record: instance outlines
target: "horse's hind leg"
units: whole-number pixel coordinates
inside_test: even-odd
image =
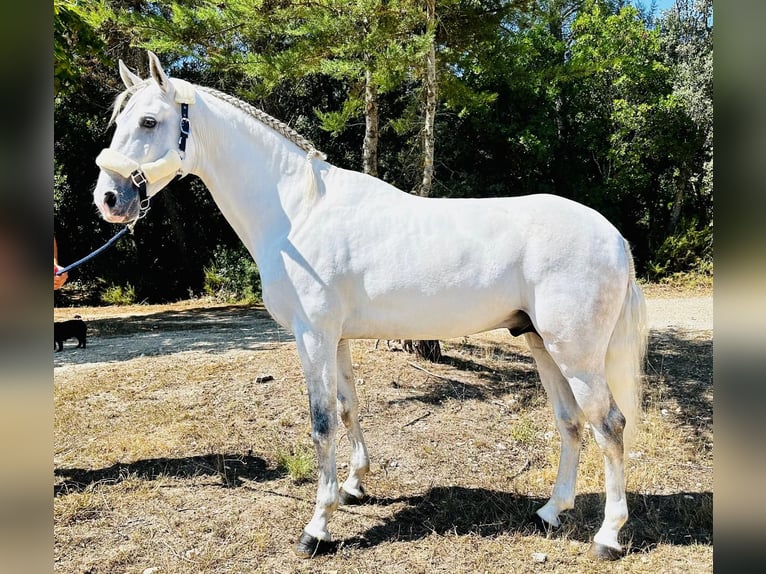
[[[365,494],[362,482],[369,469],[369,459],[358,416],[358,402],[353,373],[352,362],[349,342],[343,339],[338,346],[337,360],[338,376],[338,385],[337,396],[341,419],[346,427],[351,447],[350,466],[349,474],[340,491],[340,504],[358,504],[364,501]]]
[[[573,508],[575,496],[577,472],[580,455],[584,416],[574,397],[567,381],[546,349],[538,333],[525,333],[525,337],[536,363],[543,386],[552,403],[556,426],[561,438],[561,449],[556,481],[550,498],[546,504],[536,511],[537,516],[550,526],[556,527],[560,525],[559,516],[560,512]]]
[[[594,358],[578,365],[577,361],[561,352],[551,352],[552,357],[556,360],[572,391],[573,395],[592,431],[595,439],[603,454],[605,467],[605,489],[606,493],[605,516],[601,527],[594,537],[593,544],[590,550],[591,557],[602,559],[616,559],[622,555],[622,548],[618,541],[619,532],[628,517],[628,513],[625,484],[623,433],[625,426],[625,418],[613,399],[606,380],[604,363],[603,359],[599,361]]]

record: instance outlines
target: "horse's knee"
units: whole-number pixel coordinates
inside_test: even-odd
[[[608,414],[605,420],[605,431],[614,436],[619,436],[621,440],[625,428],[626,422],[625,416],[623,414],[616,405],[612,404]]]
[[[617,443],[622,449],[623,441],[623,434],[626,423],[626,419],[620,410],[613,403],[605,417],[602,420],[599,430],[609,443]]]
[[[582,438],[583,422],[578,416],[572,416],[567,412],[556,413],[556,426],[563,441],[568,442],[580,442]]]

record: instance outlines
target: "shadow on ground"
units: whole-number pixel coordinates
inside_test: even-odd
[[[671,328],[671,329],[651,331],[646,364],[646,374],[644,388],[645,406],[649,406],[649,401],[658,398],[663,402],[676,404],[679,409],[671,414],[677,422],[693,429],[696,436],[702,442],[709,440],[713,432],[713,340],[710,334]]]
[[[242,479],[259,482],[279,479],[287,474],[282,470],[270,468],[266,461],[259,457],[228,454],[210,454],[210,455],[175,458],[162,458],[142,460],[131,463],[118,463],[102,469],[56,468],[53,475],[64,478],[54,486],[54,497],[82,491],[94,485],[115,485],[129,478],[136,478],[142,480],[153,480],[160,477],[187,479],[203,476],[217,476],[221,478],[221,485],[225,487],[236,487],[242,485]]]
[[[293,336],[277,324],[262,307],[234,305],[223,307],[163,311],[146,315],[136,315],[95,319],[86,319],[88,330],[87,349],[72,348],[73,342],[65,342],[63,351],[54,353],[54,367],[95,363],[124,361],[140,357],[168,355],[188,351],[208,353],[221,353],[233,350],[269,350],[282,343],[295,341]]]
[[[435,534],[477,535],[487,537],[516,532],[525,536],[542,533],[531,519],[534,511],[544,504],[546,500],[513,493],[501,492],[478,488],[453,487],[433,487],[423,495],[393,499],[371,499],[372,504],[388,505],[405,503],[405,507],[379,525],[358,536],[340,542],[343,546],[370,547],[393,541],[416,541]],[[661,543],[678,545],[713,544],[712,492],[692,493],[682,492],[668,495],[643,495],[628,493],[628,504],[632,514],[622,532],[622,538],[632,550],[647,550]],[[604,495],[592,493],[577,496],[574,510],[562,515],[562,526],[547,535],[589,543],[603,520]]]
[[[367,504],[379,506],[403,505],[402,509],[360,535],[335,543],[334,549],[341,547],[363,548],[396,541],[416,541],[434,534],[475,535],[490,537],[514,532],[523,535],[545,535],[584,542],[590,542],[603,517],[604,498],[602,494],[590,493],[577,496],[574,510],[562,514],[562,526],[553,532],[542,533],[531,519],[535,510],[545,503],[545,499],[509,492],[452,486],[430,488],[425,494],[394,498],[370,498]],[[127,479],[153,480],[161,476],[181,479],[202,476],[220,476],[222,487],[235,488],[243,485],[242,479],[259,482],[266,482],[285,477],[285,472],[269,468],[264,459],[250,456],[209,455],[176,459],[151,459],[94,470],[72,468],[56,469],[55,474],[65,479],[54,487],[55,496],[64,496],[97,485],[115,485]],[[621,533],[631,551],[648,550],[661,543],[677,545],[713,544],[712,492],[681,492],[667,495],[647,495],[628,493],[628,505],[632,515]],[[336,520],[342,520],[344,507],[340,507]]]

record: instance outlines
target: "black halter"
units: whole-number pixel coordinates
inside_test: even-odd
[[[180,135],[178,144],[182,157],[186,150],[186,141],[190,134],[190,123],[188,115],[189,104],[184,102],[180,104],[181,108],[180,131]]]

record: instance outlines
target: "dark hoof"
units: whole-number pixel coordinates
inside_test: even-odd
[[[294,548],[294,551],[297,556],[303,558],[312,558],[317,555],[325,554],[334,548],[334,543],[331,541],[320,540],[303,531],[297,543]]]
[[[541,518],[537,513],[533,513],[528,522],[533,527],[535,531],[546,536],[550,534],[558,528]]]
[[[606,561],[614,561],[623,557],[624,551],[601,544],[593,542],[588,551],[588,557],[595,560]]]
[[[350,494],[342,488],[341,488],[339,492],[339,504],[347,506],[360,505],[365,503],[369,497],[362,490],[363,494],[360,498],[351,494]]]

